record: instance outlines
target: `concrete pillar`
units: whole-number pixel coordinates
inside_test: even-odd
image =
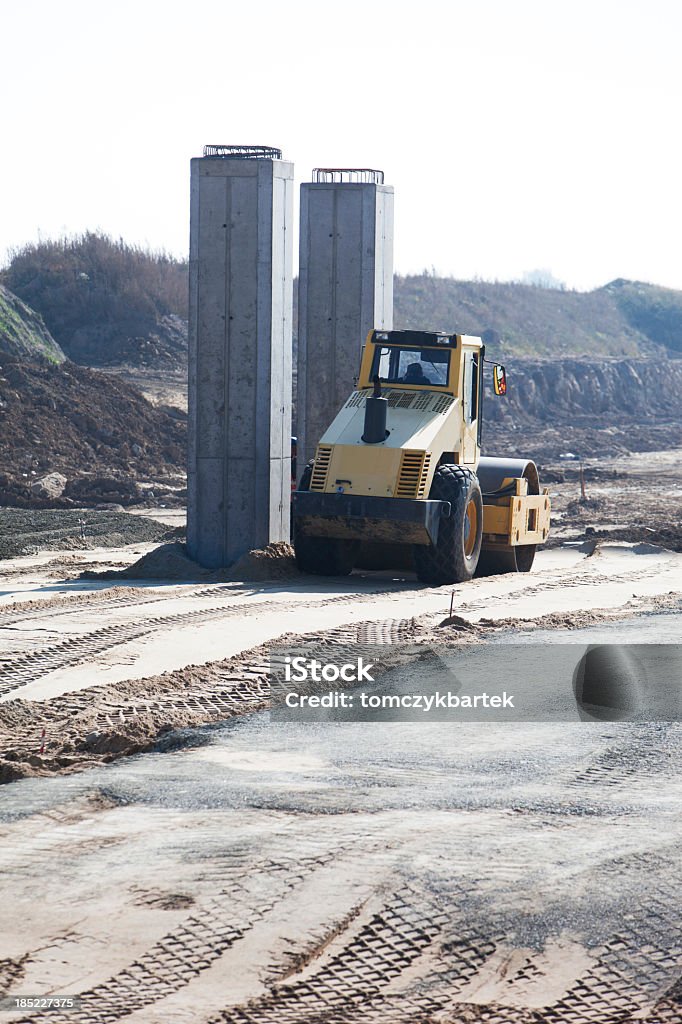
[[[208,568],[228,566],[248,550],[289,538],[291,405],[293,164],[281,161],[281,152],[263,147],[205,147],[204,157],[191,160],[190,300],[189,327],[188,550],[191,557]]]
[[[359,370],[362,346],[370,328],[392,329],[393,310],[393,188],[384,184],[382,171],[316,169],[313,182],[302,184],[300,216],[297,396],[298,476],[315,451],[317,442],[350,393]]]

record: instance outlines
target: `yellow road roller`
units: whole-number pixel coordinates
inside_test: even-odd
[[[297,564],[302,571],[323,575],[347,575],[355,567],[414,569],[422,582],[432,585],[454,584],[470,579],[473,575],[530,571],[537,546],[546,541],[550,526],[550,501],[547,489],[541,490],[536,463],[526,458],[497,458],[480,456],[484,368],[489,366],[481,338],[440,332],[372,330],[366,338],[357,385],[320,440],[314,458],[306,468],[292,497],[293,539]],[[506,394],[506,374],[503,365],[492,364],[494,394]]]

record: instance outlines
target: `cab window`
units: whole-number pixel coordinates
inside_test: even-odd
[[[373,379],[377,374],[385,383],[447,387],[451,354],[450,350],[440,350],[432,349],[420,350],[394,346],[376,346],[371,373]]]

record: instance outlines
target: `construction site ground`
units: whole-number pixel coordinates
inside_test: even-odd
[[[156,553],[151,539],[106,548],[100,537],[72,537],[64,548],[32,540],[29,553],[0,561],[0,895],[0,994],[82,996],[82,1005],[50,1013],[56,1022],[150,1022],[490,1024],[659,1024],[682,1021],[682,944],[678,917],[682,731],[676,723],[281,723],[268,714],[268,644],[285,637],[348,651],[369,643],[396,650],[404,643],[462,648],[525,638],[587,645],[597,638],[674,643],[682,620],[682,451],[593,461],[586,465],[583,501],[577,465],[556,462],[548,470],[556,520],[552,541],[528,575],[487,577],[453,588],[424,588],[411,574],[356,572],[343,580],[301,576],[284,546],[246,560],[221,578],[194,576],[177,542]],[[141,560],[148,577],[97,575]],[[153,511],[169,531],[181,525],[179,510]],[[6,1020],[40,1019],[20,1008]]]

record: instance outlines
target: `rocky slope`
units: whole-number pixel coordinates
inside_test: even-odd
[[[62,363],[65,358],[64,353],[46,328],[43,318],[15,295],[0,285],[0,358],[13,358],[18,357],[29,359],[43,358],[55,363]]]
[[[509,360],[507,366],[508,394],[504,397],[495,397],[487,381],[484,411],[484,454],[519,454],[534,457],[542,461],[555,459],[569,451],[582,456],[596,455],[603,456],[668,449],[682,446],[682,360],[667,359],[621,360],[593,360],[564,359],[551,361]]]
[[[508,360],[508,394],[498,399],[490,393],[485,412],[492,422],[512,418],[516,421],[569,422],[577,416],[607,416],[612,420],[651,421],[682,417],[682,360],[661,359],[595,360],[564,359],[555,361]]]

